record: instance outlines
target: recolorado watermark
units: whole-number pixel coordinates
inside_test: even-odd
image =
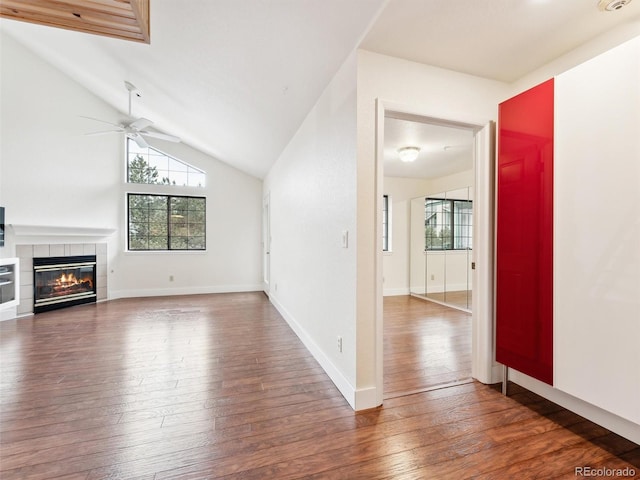
[[[627,477],[635,477],[636,473],[635,469],[631,467],[621,468],[609,468],[603,467],[595,468],[587,466],[579,466],[575,468],[574,476],[593,477],[618,477],[622,478]]]

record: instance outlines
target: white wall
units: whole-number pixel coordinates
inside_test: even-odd
[[[522,79],[516,86],[521,90],[555,76],[554,201],[554,388],[515,371],[509,372],[512,380],[636,442],[640,442],[640,377],[638,370],[640,351],[637,346],[640,338],[640,259],[638,245],[640,218],[634,206],[640,202],[640,136],[640,37],[640,22],[634,22],[635,40],[612,49],[611,45],[630,36],[628,26],[598,38]],[[602,53],[582,64],[590,52]]]
[[[118,119],[115,111],[3,33],[1,44],[1,129],[0,162],[2,166],[0,181],[1,198],[6,208],[6,224],[72,226],[81,218],[81,225],[87,227],[115,227],[119,217],[119,203],[113,202],[114,194],[113,187],[119,183],[121,164],[113,159],[122,157],[122,143],[106,136],[88,137],[81,134],[92,129],[100,130],[103,126],[78,117],[83,114],[111,120]],[[14,247],[9,245],[0,251],[3,256]]]
[[[640,425],[640,230],[640,61],[640,36],[557,77],[555,81],[554,212],[554,386],[577,397],[613,412]],[[611,78],[615,78],[615,88],[610,88]]]
[[[429,180],[417,178],[384,177],[384,194],[390,196],[392,250],[383,254],[383,273],[384,295],[409,295],[409,266],[411,261],[409,248],[410,242],[410,227],[411,199],[421,196],[423,197],[428,190]]]
[[[430,180],[428,194],[433,195],[439,194],[445,192],[449,192],[449,198],[463,198],[466,194],[463,192],[455,192],[453,191],[464,189],[468,187],[473,187],[475,182],[475,173],[473,169],[472,169],[450,175],[433,179]],[[473,190],[469,190],[469,199],[473,199]],[[453,197],[450,195],[456,195]]]
[[[476,125],[483,125],[497,118],[497,103],[506,96],[510,89],[506,84],[365,51],[358,50],[358,101],[357,186],[358,196],[357,219],[358,224],[357,281],[357,389],[364,393],[361,408],[373,407],[382,400],[382,255],[378,229],[381,219],[381,211],[378,193],[383,191],[383,172],[378,170],[376,162],[377,109],[376,100],[399,110],[433,118],[446,119]]]
[[[28,226],[62,226],[77,230],[78,235],[62,241],[81,243],[87,239],[81,234],[91,228],[116,232],[103,238],[109,243],[109,297],[247,290],[259,290],[261,286],[260,234],[261,230],[261,181],[236,170],[183,144],[157,144],[161,149],[207,171],[207,189],[178,189],[183,193],[197,194],[204,193],[207,197],[207,253],[124,253],[126,233],[126,206],[124,192],[134,190],[124,183],[124,141],[120,135],[86,136],[82,134],[103,129],[101,124],[79,117],[83,115],[114,121],[124,117],[82,87],[2,32],[1,122],[0,199],[6,207],[7,223]],[[0,250],[0,256],[13,256],[16,244],[25,241],[9,232],[8,246]],[[42,238],[29,238],[27,243],[50,243],[56,239]],[[174,282],[169,282],[169,274],[174,275]]]
[[[356,214],[356,59],[353,53],[341,67],[269,173],[264,182],[264,195],[270,195],[271,261],[270,298],[326,371],[351,405],[355,407],[356,365],[355,283],[356,275],[355,250],[357,243]],[[348,231],[348,249],[342,246],[342,235]],[[338,352],[337,336],[343,338],[343,352]]]
[[[261,224],[262,182],[206,155],[184,144],[155,141],[152,146],[207,172],[207,184],[205,189],[185,187],[163,191],[189,195],[207,195],[206,252],[125,252],[121,251],[113,263],[112,297],[123,297],[199,293],[210,293],[261,290]],[[136,185],[121,184],[122,225],[125,220],[125,205],[124,200],[126,192],[139,192],[145,189]],[[120,240],[124,246],[127,234],[123,228],[120,232]]]

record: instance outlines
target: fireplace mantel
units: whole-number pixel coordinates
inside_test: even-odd
[[[73,241],[84,242],[90,241],[103,240],[115,233],[117,229],[109,228],[83,227],[79,226],[58,226],[36,225],[29,225],[11,224],[10,226],[16,239],[16,243],[26,243],[27,240],[33,243],[41,243],[37,240],[45,241],[49,244],[51,239],[57,239],[62,241],[63,238]]]

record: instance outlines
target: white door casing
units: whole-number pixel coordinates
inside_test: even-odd
[[[474,131],[474,161],[475,171],[474,206],[474,239],[473,260],[475,267],[473,274],[474,291],[472,309],[472,377],[485,384],[500,382],[501,378],[501,367],[495,363],[494,330],[494,285],[493,281],[494,261],[494,198],[495,180],[494,176],[495,130],[493,122],[485,120],[446,119],[413,111],[405,106],[396,105],[377,99],[376,111],[376,195],[375,206],[377,214],[377,229],[381,230],[382,220],[382,202],[384,173],[383,160],[384,132],[384,119],[386,112],[396,112],[424,117],[425,122],[469,128]],[[383,347],[383,302],[382,271],[383,255],[381,245],[377,245],[376,272],[377,285],[376,292],[376,399],[378,406],[383,403],[384,368]],[[381,239],[381,232],[376,231],[376,238]]]

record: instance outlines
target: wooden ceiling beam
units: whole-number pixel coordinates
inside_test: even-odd
[[[3,0],[0,6],[0,17],[105,36],[150,44],[149,0]]]
[[[150,13],[149,9],[150,7],[149,0],[130,0],[132,9],[134,13],[139,26],[140,26],[140,30],[145,39],[145,43],[150,43]]]

